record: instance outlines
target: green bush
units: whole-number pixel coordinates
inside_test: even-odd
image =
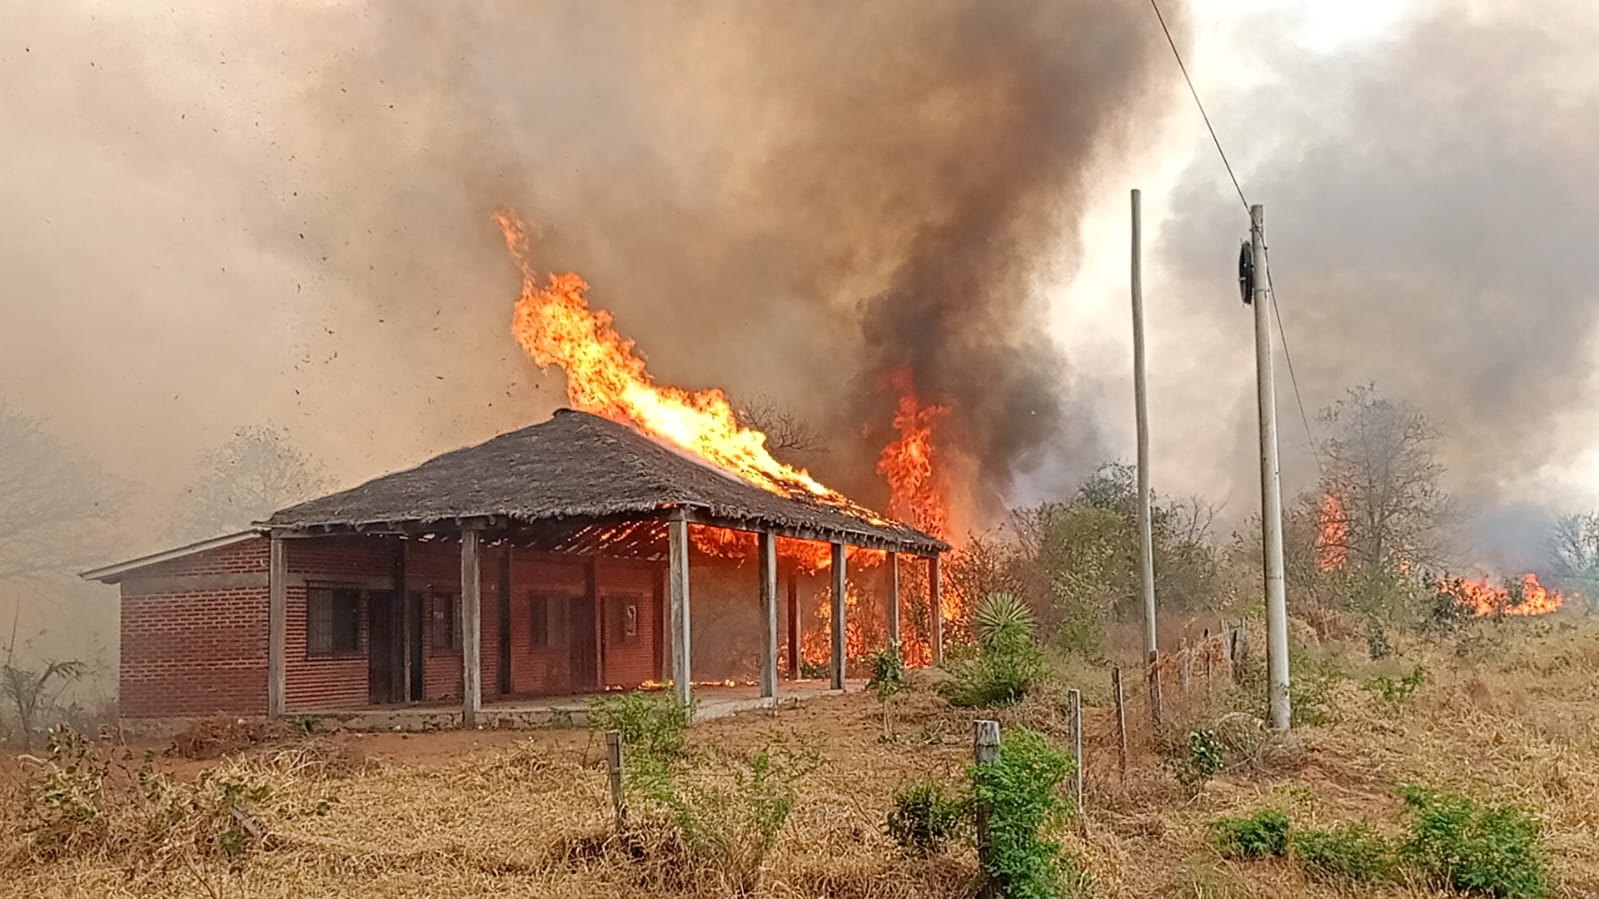
[[[1412,835],[1401,849],[1402,855],[1436,885],[1462,891],[1482,893],[1500,899],[1536,899],[1545,895],[1547,887],[1541,852],[1539,826],[1527,812],[1508,806],[1486,806],[1466,796],[1407,786],[1401,793],[1412,816]]]
[[[1396,711],[1407,705],[1425,681],[1426,677],[1425,669],[1419,665],[1402,678],[1393,678],[1385,676],[1374,677],[1365,684],[1365,689],[1383,706],[1392,711]]]
[[[765,862],[791,812],[797,796],[796,783],[820,764],[815,754],[761,751],[745,758],[719,758],[709,771],[656,766],[630,783],[644,810],[668,821],[693,859],[718,875],[734,895],[745,896],[757,891]]]
[[[974,614],[972,626],[978,641],[978,651],[975,657],[950,664],[952,678],[942,689],[950,704],[965,707],[991,707],[1011,705],[1022,699],[1042,672],[1044,663],[1043,652],[1032,639],[1033,615],[1026,606],[1010,594],[994,594],[984,599]]]
[[[1195,792],[1223,769],[1225,761],[1225,751],[1222,743],[1214,731],[1200,730],[1188,733],[1186,754],[1170,763],[1173,773],[1186,789]]]
[[[1290,823],[1286,815],[1276,810],[1264,810],[1246,817],[1226,818],[1215,821],[1214,826],[1217,847],[1223,857],[1231,859],[1249,859],[1284,855],[1288,847]]]
[[[962,799],[950,794],[942,783],[928,781],[905,786],[896,791],[893,809],[886,820],[886,831],[901,849],[910,854],[925,857],[942,851],[950,840],[958,833],[967,816],[968,804]]]
[[[1057,787],[1075,771],[1071,757],[1051,747],[1042,735],[1020,727],[1005,737],[994,763],[969,768],[974,802],[987,813],[988,844],[981,860],[984,874],[997,888],[997,895],[1006,899],[1054,899],[1065,895],[1068,876],[1081,879],[1063,857],[1060,843],[1045,838],[1042,831],[1066,818],[1070,807],[1057,795]]]
[[[1297,726],[1318,726],[1332,723],[1335,719],[1334,695],[1337,685],[1345,675],[1334,659],[1295,648],[1290,650],[1290,700],[1292,723]]]
[[[1353,887],[1382,881],[1391,877],[1395,870],[1394,847],[1379,834],[1363,824],[1353,823],[1327,830],[1297,829],[1291,834],[1294,857],[1312,878],[1344,886]]]
[[[589,702],[588,719],[591,730],[598,732],[617,730],[621,732],[623,743],[630,753],[661,761],[674,758],[681,753],[684,732],[693,718],[693,703],[683,704],[670,694],[635,691],[624,694],[597,698]]]

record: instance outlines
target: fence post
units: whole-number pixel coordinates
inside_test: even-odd
[[[1128,744],[1123,684],[1121,668],[1118,666],[1112,669],[1114,702],[1117,721],[1118,745],[1118,754],[1120,777],[1124,787],[1126,782],[1128,762]]]
[[[620,730],[608,730],[605,734],[608,762],[609,786],[614,809],[617,834],[625,833],[627,813],[623,782],[623,765],[622,736]]]
[[[1189,692],[1191,677],[1191,649],[1185,637],[1179,655],[1179,676],[1180,690],[1184,695]]]
[[[1072,749],[1075,766],[1075,797],[1077,814],[1081,817],[1084,807],[1084,781],[1083,728],[1080,689],[1069,689],[1068,695]]]
[[[974,725],[974,759],[977,766],[992,765],[997,760],[1000,746],[1000,726],[997,720],[975,720]],[[978,852],[983,874],[983,885],[979,894],[982,899],[994,899],[996,886],[987,873],[989,868],[989,810],[984,802],[979,801],[975,810]]]

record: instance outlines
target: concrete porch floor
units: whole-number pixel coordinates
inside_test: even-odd
[[[620,695],[626,690],[552,697],[502,699],[484,702],[479,715],[479,729],[525,730],[548,728],[586,728],[589,705],[596,698]],[[325,727],[356,731],[390,731],[417,732],[460,728],[461,716],[460,704],[444,702],[299,712],[292,715],[319,718]],[[774,700],[760,697],[758,685],[707,684],[694,686],[695,722],[773,706]],[[840,695],[824,680],[780,681],[774,704],[784,706],[823,696]],[[846,680],[846,692],[863,690],[865,681]]]

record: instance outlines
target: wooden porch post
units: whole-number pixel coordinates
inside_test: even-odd
[[[846,649],[846,610],[845,599],[847,587],[846,557],[843,543],[831,543],[831,601],[832,605],[831,638],[831,689],[842,691],[845,687]]]
[[[268,667],[267,704],[269,717],[280,717],[285,710],[286,688],[286,599],[287,581],[286,550],[284,538],[272,536],[269,543]]]
[[[936,554],[928,557],[929,591],[931,618],[932,662],[937,666],[943,662],[944,650],[944,641],[940,573],[940,558]]]
[[[760,685],[762,698],[775,698],[777,681],[778,618],[777,613],[777,559],[775,535],[762,531],[758,537],[758,544],[761,612],[762,616]]]
[[[887,638],[891,646],[897,646],[901,639],[900,584],[898,561],[898,553],[888,552],[886,558],[887,594]]]
[[[691,632],[689,582],[689,546],[688,521],[680,517],[669,522],[669,597],[670,607],[672,666],[674,693],[679,702],[686,704],[692,697],[690,636]]]
[[[787,576],[788,624],[788,662],[789,676],[791,680],[799,680],[801,676],[801,620],[798,595],[797,572],[792,567]]]
[[[461,536],[461,618],[463,658],[462,729],[475,728],[477,715],[481,708],[481,585],[478,532],[472,529],[464,529]]]
[[[420,698],[412,694],[413,664],[412,647],[415,631],[419,624],[415,620],[409,594],[405,566],[407,542],[403,535],[397,539],[394,568],[394,599],[399,605],[401,621],[399,640],[401,647],[401,683],[398,693],[400,701],[408,703]]]

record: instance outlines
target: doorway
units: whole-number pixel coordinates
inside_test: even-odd
[[[368,595],[368,665],[369,703],[376,705],[397,701],[402,680],[401,666],[402,662],[398,604],[392,591],[370,591]]]

